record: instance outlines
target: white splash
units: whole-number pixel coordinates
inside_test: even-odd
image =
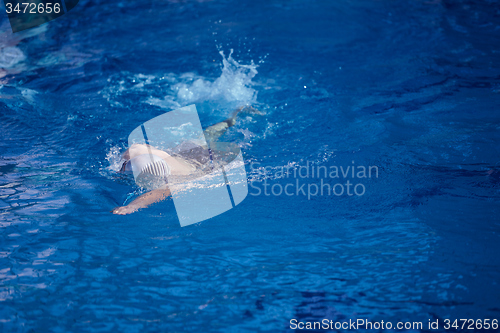
[[[106,160],[108,161],[109,165],[108,170],[113,171],[111,172],[116,172],[120,171],[123,162],[122,157],[124,150],[122,147],[117,146],[114,146],[110,147],[106,155]]]
[[[256,75],[258,66],[252,62],[247,65],[241,64],[232,57],[233,49],[226,58],[223,51],[218,52],[222,55],[222,72],[220,76],[214,80],[199,76],[193,73],[186,73],[179,76],[169,75],[165,78],[169,83],[171,92],[162,99],[150,97],[146,101],[147,103],[161,107],[170,109],[180,107],[198,102],[204,103],[211,102],[215,102],[221,105],[234,104],[244,105],[255,103],[257,96],[257,91],[252,88],[253,84],[252,80]]]

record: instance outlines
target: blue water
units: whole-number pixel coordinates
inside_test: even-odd
[[[12,35],[6,15],[0,15],[0,235],[0,330],[4,332],[289,332],[289,321],[368,319],[372,321],[420,321],[468,318],[500,320],[500,3],[496,1],[437,0],[429,1],[267,0],[237,1],[81,1],[69,14],[38,28]],[[190,103],[197,105],[202,125],[207,126],[223,119],[236,107],[250,103],[265,114],[246,114],[224,137],[241,145],[250,183],[263,190],[263,181],[277,188],[298,180],[304,184],[320,183],[320,178],[278,178],[275,173],[285,166],[378,166],[378,177],[359,180],[366,187],[365,195],[257,195],[254,187],[240,206],[209,220],[181,229],[171,199],[126,217],[113,215],[109,210],[125,204],[142,193],[131,178],[116,173],[119,154],[126,149],[128,134],[144,121]],[[332,185],[339,180],[330,178],[323,180]]]

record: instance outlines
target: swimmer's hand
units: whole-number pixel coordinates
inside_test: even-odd
[[[139,207],[136,207],[132,205],[128,205],[126,206],[117,207],[111,211],[113,212],[111,213],[118,215],[126,215],[131,214],[137,211],[138,211]]]
[[[159,189],[153,190],[142,195],[137,198],[126,206],[118,207],[114,209],[111,213],[119,215],[126,215],[131,214],[136,212],[140,209],[145,208],[155,203],[162,201],[166,199],[170,196],[170,189],[166,188]]]

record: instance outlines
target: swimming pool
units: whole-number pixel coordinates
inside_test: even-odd
[[[6,15],[1,16],[2,45],[11,47],[0,59],[0,252],[0,325],[3,332],[138,332],[143,331],[278,332],[291,330],[290,320],[343,322],[360,319],[390,322],[424,322],[424,332],[428,321],[451,319],[500,319],[500,168],[499,161],[500,117],[500,7],[498,1],[321,1],[110,1],[81,1],[70,13],[41,27],[12,35]],[[224,136],[243,150],[250,187],[248,197],[235,208],[212,219],[181,228],[171,200],[125,217],[109,213],[142,193],[131,178],[116,173],[120,154],[126,149],[128,134],[141,123],[173,109],[192,104],[197,106],[203,127],[224,119],[236,107],[250,103],[266,114],[245,116]],[[357,174],[364,166],[372,175]],[[349,196],[346,181],[353,183]]]

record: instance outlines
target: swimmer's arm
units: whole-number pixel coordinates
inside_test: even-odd
[[[170,196],[170,190],[167,188],[163,189],[159,189],[153,190],[142,195],[137,198],[130,203],[126,206],[119,207],[115,208],[112,212],[113,214],[124,215],[130,214],[135,212],[140,209],[145,208],[153,204],[164,200]]]

